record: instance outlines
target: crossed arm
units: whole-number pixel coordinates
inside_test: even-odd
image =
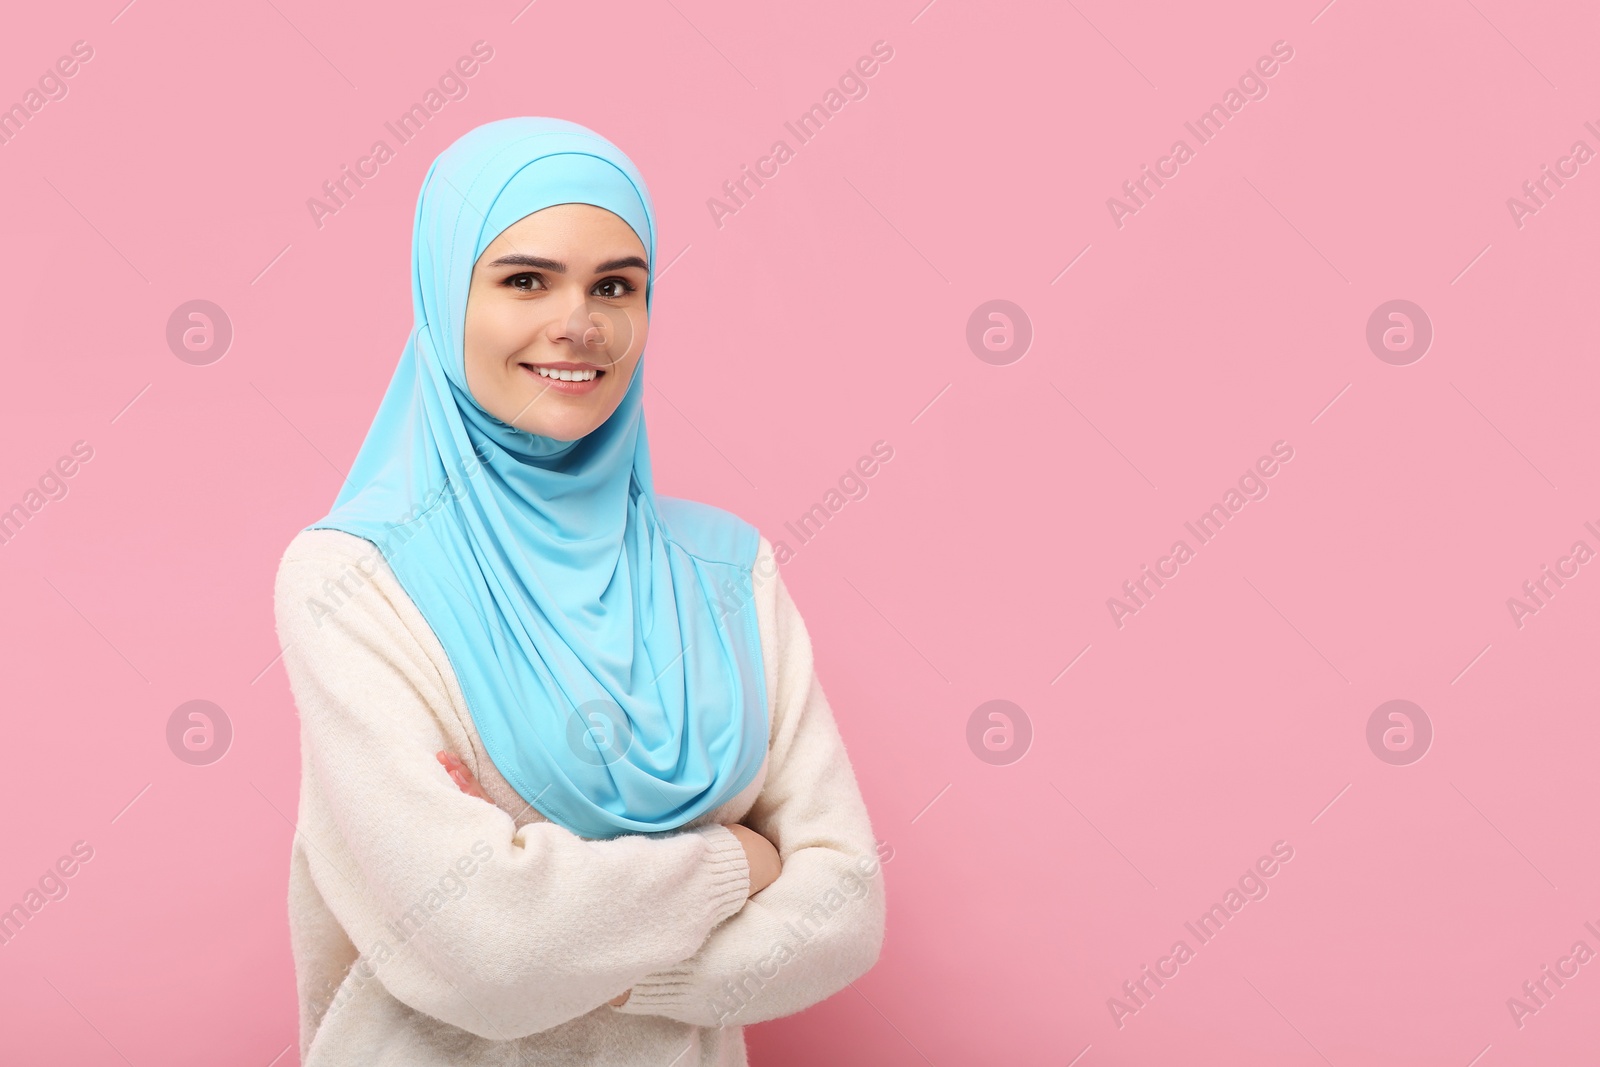
[[[552,1028],[609,1002],[624,1013],[652,1014],[703,1026],[762,1021],[796,1012],[837,992],[876,962],[883,936],[884,895],[870,823],[838,731],[813,669],[810,643],[796,609],[778,580],[756,597],[772,652],[766,656],[773,726],[767,779],[743,826],[714,825],[675,834],[588,841],[548,821],[514,826],[510,815],[470,794],[436,753],[451,747],[436,715],[451,699],[425,643],[427,626],[392,581],[364,586],[332,615],[307,613],[305,604],[352,563],[326,547],[285,555],[276,586],[279,637],[302,722],[304,769],[300,827],[311,877],[334,916],[390,995],[414,1009],[486,1038],[504,1040]],[[441,874],[476,841],[492,850],[459,897],[440,898]],[[764,886],[759,836],[777,853]],[[392,958],[386,954],[397,923],[408,935]],[[414,934],[402,918],[414,912],[424,920]]]
[[[471,771],[458,756],[442,749],[435,755],[459,789],[468,795],[492,803]],[[756,886],[756,868],[751,856],[751,847],[745,846],[746,858],[751,864],[751,896],[758,890]],[[632,991],[631,988],[607,1003],[612,1006],[619,1006],[626,1002]],[[772,850],[772,858],[776,861],[776,851]]]
[[[772,883],[781,872],[781,860],[776,849],[768,839],[742,825],[734,824],[727,827],[740,839],[749,869],[749,896],[753,896]],[[472,772],[455,753],[441,750],[435,756],[460,790],[470,796],[492,803]],[[632,992],[631,988],[607,1003],[615,1007],[626,1003]]]

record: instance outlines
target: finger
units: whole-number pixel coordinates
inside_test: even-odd
[[[463,766],[459,773],[458,784],[463,791],[478,798],[488,800],[487,795],[469,768]]]
[[[452,780],[462,792],[482,799],[488,799],[470,771],[457,755],[447,752],[441,751],[436,754],[436,758],[446,770]]]

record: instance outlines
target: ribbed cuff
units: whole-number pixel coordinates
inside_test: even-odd
[[[664,1015],[673,1018],[672,1012],[690,1004],[695,990],[693,971],[687,967],[679,966],[651,973],[635,983],[627,1001],[616,1009],[621,1012],[645,1015]]]
[[[707,862],[711,873],[710,928],[715,927],[742,909],[749,896],[750,874],[748,862],[740,839],[723,824],[711,824],[695,830],[706,840]],[[628,1000],[613,1010],[640,1015],[667,1014],[674,1009],[686,1009],[696,998],[696,973],[686,962],[645,975],[632,986]]]
[[[713,928],[742,909],[749,896],[750,874],[747,857],[740,839],[724,824],[712,824],[695,830],[705,838],[707,846],[707,862],[711,875],[712,897],[710,903],[710,924]]]
[[[634,983],[634,992],[627,994],[627,1003],[617,1010],[637,1016],[660,1016],[697,1025],[723,1025],[714,1013],[714,999],[707,996],[696,983],[692,970],[678,966],[644,976]]]

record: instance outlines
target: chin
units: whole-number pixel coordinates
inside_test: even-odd
[[[529,423],[525,420],[519,428],[529,433],[561,442],[570,442],[585,436],[592,432],[598,424],[590,425],[588,420],[579,421],[561,420],[553,422]]]

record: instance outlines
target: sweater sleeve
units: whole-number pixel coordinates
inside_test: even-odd
[[[449,746],[438,716],[449,692],[440,671],[382,586],[372,581],[346,587],[353,564],[324,551],[298,553],[292,544],[279,567],[275,590],[276,621],[290,684],[301,717],[304,777],[299,827],[313,881],[377,980],[409,1007],[489,1040],[509,1040],[554,1027],[604,1005],[644,971],[667,967],[693,954],[714,927],[745,905],[750,874],[742,846],[726,825],[673,833],[588,840],[552,822],[536,821],[517,828],[508,812],[459,790],[434,755]]]
[[[620,1012],[656,1015],[701,1026],[744,1025],[793,1014],[836,993],[873,966],[879,956],[885,929],[885,893],[877,847],[854,772],[814,667],[812,649],[804,622],[773,566],[772,622],[776,665],[772,703],[773,738],[767,782],[744,823],[775,843],[783,865],[779,877],[712,933],[694,955],[675,966],[660,969],[636,982]]]

